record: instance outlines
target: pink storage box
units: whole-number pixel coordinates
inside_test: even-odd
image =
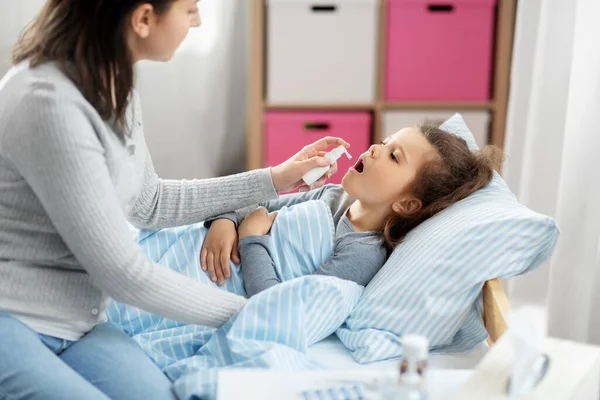
[[[371,115],[367,112],[286,112],[272,111],[265,113],[264,121],[265,133],[265,161],[267,166],[273,166],[279,164],[298,152],[306,145],[326,136],[334,136],[342,138],[351,144],[349,151],[354,160],[349,160],[343,155],[338,161],[338,173],[327,182],[334,183],[340,183],[347,170],[354,165],[359,155],[368,149],[371,143]]]
[[[407,100],[428,101],[451,100],[488,100],[491,95],[491,84],[496,0],[389,0],[388,7],[387,36],[387,51],[385,97],[389,100]]]

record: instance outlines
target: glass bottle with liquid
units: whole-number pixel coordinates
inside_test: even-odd
[[[381,398],[387,400],[427,400],[427,393],[426,384],[428,363],[429,343],[427,338],[419,335],[403,335],[402,340],[403,355],[400,362],[397,382],[385,386],[381,391]]]

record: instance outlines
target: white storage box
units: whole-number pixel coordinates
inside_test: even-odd
[[[383,118],[383,137],[386,137],[405,127],[417,125],[422,122],[426,118],[440,118],[445,120],[453,115],[457,112],[461,113],[467,125],[473,134],[479,147],[483,147],[489,143],[490,117],[490,112],[481,110],[458,111],[436,110],[406,110],[404,111],[393,111],[385,112]]]
[[[268,0],[266,41],[267,45],[267,101],[271,104],[321,104],[325,103],[348,104],[371,103],[375,97],[378,0]]]

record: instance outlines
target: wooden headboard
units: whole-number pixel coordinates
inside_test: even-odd
[[[498,279],[493,279],[485,283],[483,289],[483,316],[484,324],[489,335],[487,343],[491,345],[497,341],[504,332],[506,327],[506,319],[510,308],[508,300],[500,282]]]

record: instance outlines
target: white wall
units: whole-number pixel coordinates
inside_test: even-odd
[[[4,75],[10,67],[10,58],[11,50],[21,30],[35,15],[35,14],[44,2],[44,0],[0,0],[0,76]]]
[[[137,83],[142,100],[146,136],[158,174],[166,178],[192,178],[209,177],[238,172],[244,169],[245,163],[244,141],[245,135],[245,94],[247,23],[248,2],[233,0],[204,0],[199,3],[203,22],[202,27],[193,31],[171,62],[165,64],[151,63],[141,63],[138,67]],[[10,68],[9,58],[10,50],[23,26],[34,16],[45,0],[0,0],[0,77]]]
[[[144,111],[145,131],[157,170],[161,176],[173,178],[208,177],[222,175],[241,171],[245,166],[245,116],[247,20],[248,2],[235,0],[203,0],[199,4],[201,10],[202,28],[193,31],[171,62],[164,64],[142,62],[139,66],[138,85]]]

